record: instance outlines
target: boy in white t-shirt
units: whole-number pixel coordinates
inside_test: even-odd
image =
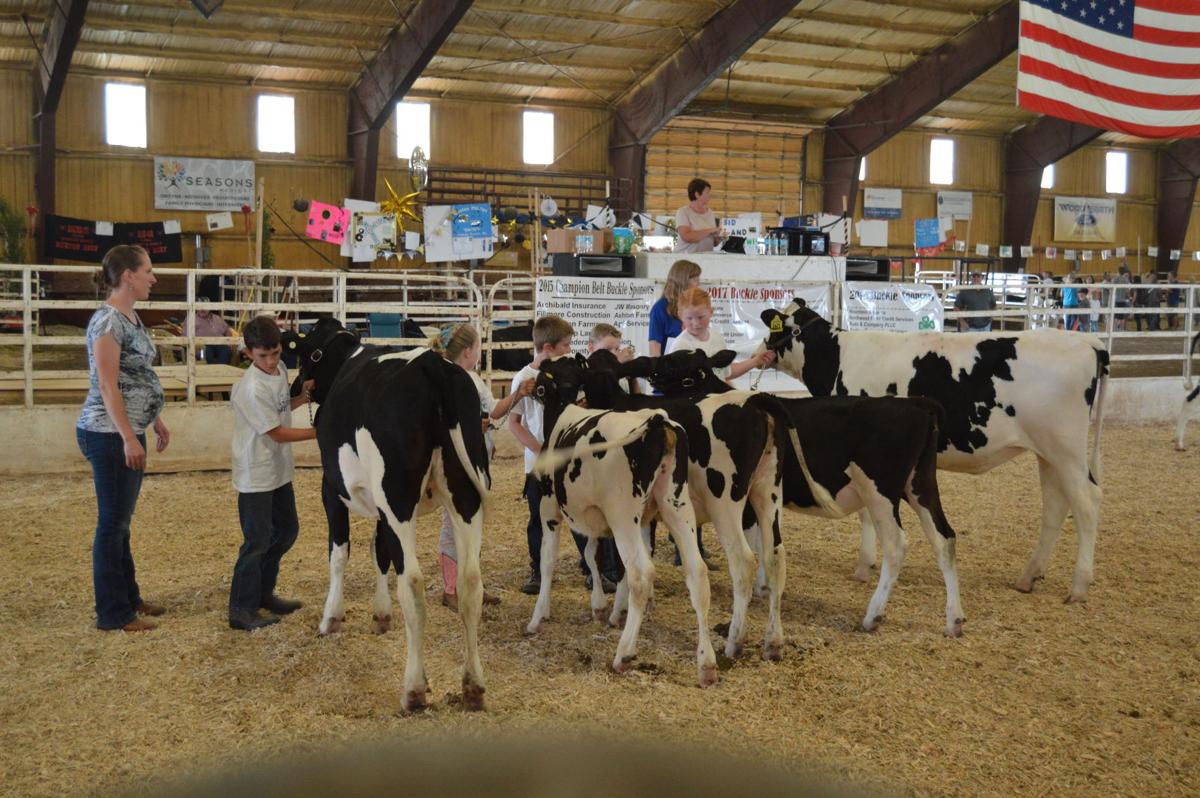
[[[235,414],[232,447],[232,479],[238,495],[239,520],[244,538],[233,573],[230,590],[229,627],[249,631],[276,623],[281,615],[300,609],[302,602],[281,598],[274,593],[282,556],[292,547],[299,532],[293,485],[294,463],[290,444],[315,438],[314,428],[291,428],[291,410],[306,401],[313,382],[307,381],[300,397],[291,399],[286,367],[280,362],[282,350],[280,333],[274,318],[260,315],[248,323],[243,331],[245,353],[252,365],[233,387],[230,401]],[[260,609],[267,609],[272,615],[261,614]]]
[[[701,288],[690,288],[682,293],[677,300],[677,307],[683,330],[679,336],[669,339],[664,354],[680,350],[686,351],[699,350],[711,355],[729,348],[720,332],[710,328],[713,311],[710,295]],[[764,351],[745,360],[733,363],[725,369],[716,370],[718,374],[728,381],[734,380],[754,368],[767,368],[775,359],[774,352]]]
[[[528,503],[530,516],[527,526],[527,540],[531,572],[521,591],[526,594],[535,595],[540,591],[540,552],[542,536],[540,505],[541,496],[538,481],[531,473],[534,461],[540,452],[544,437],[542,404],[530,396],[525,396],[511,408],[509,427],[515,438],[525,447],[524,458],[525,479],[524,494]],[[572,326],[561,317],[549,315],[537,319],[533,327],[534,360],[513,377],[510,393],[516,393],[527,379],[536,379],[543,360],[570,353],[574,331]]]

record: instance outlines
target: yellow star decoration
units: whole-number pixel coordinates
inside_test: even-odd
[[[385,177],[384,182],[390,198],[379,202],[381,211],[385,214],[395,214],[398,220],[402,217],[406,217],[417,223],[422,221],[421,215],[417,211],[416,199],[421,194],[419,190],[400,197],[388,181]]]

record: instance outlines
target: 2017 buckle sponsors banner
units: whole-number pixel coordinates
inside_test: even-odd
[[[1056,197],[1054,199],[1054,237],[1056,241],[1077,242],[1112,242],[1115,236],[1116,200],[1111,198]]]
[[[167,156],[154,156],[154,175],[155,208],[163,210],[240,211],[242,206],[254,206],[255,166],[254,161],[187,158]]]
[[[843,287],[842,312],[842,328],[848,330],[870,330],[900,332],[925,331],[943,331],[944,308],[933,286],[924,284],[894,284],[874,282],[846,282]]]

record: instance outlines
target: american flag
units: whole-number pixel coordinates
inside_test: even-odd
[[[1151,138],[1179,138],[1200,136],[1200,0],[1020,0],[1018,104],[1025,109],[1100,128]]]

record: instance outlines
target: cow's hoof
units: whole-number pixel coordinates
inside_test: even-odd
[[[863,626],[864,631],[871,633],[877,631],[877,630],[884,619],[884,615],[878,615],[871,619],[864,619]]]
[[[1178,452],[1182,452],[1186,451],[1186,446],[1181,446],[1183,445],[1176,444],[1174,448]]]
[[[959,638],[963,636],[963,626],[965,622],[965,619],[956,619],[952,626],[946,628],[945,635],[950,638]]]
[[[614,671],[619,674],[624,674],[632,669],[632,664],[637,658],[637,654],[622,657],[615,659],[612,666]]]
[[[372,626],[374,634],[382,634],[388,632],[391,628],[392,616],[390,615],[381,616],[377,615],[373,615],[373,622]]]
[[[704,688],[716,685],[719,681],[716,663],[702,665],[699,670],[699,687]]]
[[[343,616],[339,618],[332,618],[325,620],[319,625],[318,634],[323,637],[329,635],[339,633],[343,628],[345,617]]]
[[[601,607],[602,608],[592,608],[592,615],[594,622],[605,622],[605,608]]]
[[[534,636],[539,633],[542,625],[540,621],[536,622],[530,622],[525,628],[525,634],[528,636]]]
[[[764,645],[762,656],[765,661],[777,662],[782,660],[782,645],[769,643]]]
[[[850,577],[853,579],[862,582],[868,582],[872,580],[872,570],[873,566],[859,566]]]
[[[741,657],[744,650],[744,646],[742,642],[727,641],[725,648],[725,655],[730,659],[736,659]]]
[[[1064,604],[1087,603],[1087,597],[1086,593],[1079,593],[1071,592],[1064,600]]]
[[[1035,584],[1045,578],[1042,574],[1034,577],[1023,577],[1016,582],[1015,589],[1019,592],[1028,594],[1033,592]]]
[[[464,682],[462,699],[464,710],[471,712],[482,711],[485,709],[484,702],[484,696],[485,688],[480,685]]]
[[[428,687],[424,689],[418,690],[412,690],[407,692],[402,703],[402,711],[409,714],[416,713],[421,711],[427,708],[427,693]]]

